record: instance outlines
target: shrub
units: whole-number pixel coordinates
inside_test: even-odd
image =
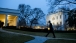
[[[0,21],[0,28],[3,27],[4,22]]]

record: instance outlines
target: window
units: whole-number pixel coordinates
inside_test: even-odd
[[[57,24],[58,26],[58,21]]]
[[[60,22],[60,25],[62,25],[62,22]]]
[[[61,16],[60,14],[60,18],[61,20]]]
[[[56,18],[58,19],[58,15]]]

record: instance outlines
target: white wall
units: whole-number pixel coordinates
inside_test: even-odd
[[[54,24],[55,26],[59,24],[61,26],[62,30],[64,30],[64,26],[65,22],[68,17],[67,13],[59,12],[51,14],[50,14],[46,16],[46,25],[50,19],[51,22],[53,26]],[[61,15],[61,19],[60,17]],[[61,23],[60,24],[60,22],[61,22]]]
[[[58,13],[47,15],[46,19],[46,23],[47,22],[50,20],[53,25],[57,25],[57,22],[59,25],[61,21],[63,25],[63,13],[62,12],[58,12]],[[61,19],[60,17],[61,15]]]

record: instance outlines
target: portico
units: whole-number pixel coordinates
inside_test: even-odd
[[[6,8],[0,8],[0,21],[4,22],[4,26],[17,26],[18,17],[19,13],[20,15],[19,10],[10,9]]]

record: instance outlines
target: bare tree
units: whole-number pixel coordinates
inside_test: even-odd
[[[52,13],[56,11],[55,8],[59,7],[60,6],[64,7],[63,6],[71,7],[66,5],[72,4],[76,4],[76,0],[45,0],[48,2],[49,8],[49,12],[51,12]]]
[[[36,8],[32,9],[31,8],[29,5],[21,4],[19,6],[20,13],[19,18],[19,23],[17,23],[21,26],[22,24],[22,26],[26,26],[26,25],[30,24],[31,27],[33,24],[40,24],[38,23],[39,21],[39,20],[43,18],[45,14],[43,12],[40,8]]]
[[[29,21],[28,16],[32,15],[30,14],[31,8],[29,5],[21,4],[20,4],[18,8],[20,11],[19,20],[18,25],[21,26],[26,26],[27,24],[28,19]]]
[[[76,8],[71,10],[68,12],[68,19],[66,21],[70,28],[71,27],[75,27],[76,29]]]
[[[31,27],[33,24],[39,24],[38,21],[42,18],[43,18],[45,14],[43,12],[40,8],[34,8],[32,12],[33,14],[32,13],[32,18],[31,18],[30,22],[31,26],[30,24]]]
[[[25,26],[26,24],[26,22],[24,18],[25,6],[25,4],[19,4],[18,8],[20,12],[18,20],[18,26]]]

